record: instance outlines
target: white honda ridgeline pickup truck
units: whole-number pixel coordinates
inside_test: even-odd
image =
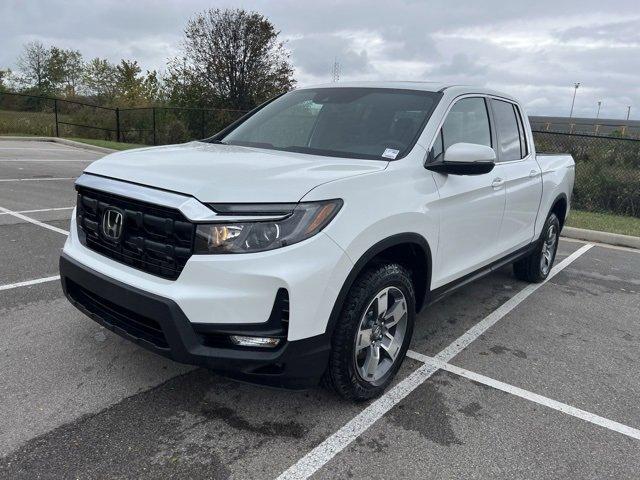
[[[180,362],[201,365],[239,379],[282,387],[303,388],[322,382],[347,399],[364,400],[382,393],[397,372],[409,346],[417,313],[451,291],[512,262],[516,278],[532,282],[544,281],[552,266],[574,184],[574,162],[569,155],[536,156],[530,125],[518,101],[508,95],[482,88],[424,83],[384,83],[335,84],[296,90],[268,101],[208,140],[110,154],[90,165],[76,182],[77,204],[69,236],[60,259],[61,281],[68,300],[95,321],[143,347]]]

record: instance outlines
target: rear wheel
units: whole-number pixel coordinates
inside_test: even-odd
[[[410,272],[400,265],[393,263],[378,265],[367,270],[358,277],[350,291],[332,337],[332,352],[323,383],[345,398],[358,401],[370,399],[382,393],[392,380],[404,359],[412,334],[415,315],[415,299]]]
[[[560,230],[560,224],[558,218],[555,213],[550,213],[545,223],[542,236],[536,249],[528,256],[518,261],[513,264],[515,276],[521,280],[537,283],[543,281],[548,277],[554,262],[558,246]]]

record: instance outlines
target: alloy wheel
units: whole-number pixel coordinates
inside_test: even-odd
[[[546,236],[542,246],[542,253],[540,262],[540,266],[543,274],[546,276],[549,272],[553,263],[556,251],[558,238],[556,225],[549,225]]]
[[[361,319],[355,340],[354,359],[357,373],[365,381],[375,385],[381,384],[397,360],[404,341],[407,327],[408,317],[407,302],[403,293],[397,287],[387,287],[377,293],[366,309]]]

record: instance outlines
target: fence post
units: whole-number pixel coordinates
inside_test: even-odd
[[[116,108],[115,110],[116,124],[116,141],[119,142],[120,142],[120,113],[119,108]]]
[[[154,146],[157,145],[156,130],[156,108],[154,107],[152,107],[152,119],[153,139],[153,144]]]
[[[205,137],[205,111],[203,108],[201,111],[201,139],[204,139]]]
[[[58,104],[57,99],[54,99],[54,107],[55,127],[55,133],[56,137],[60,137],[59,132],[58,113]]]

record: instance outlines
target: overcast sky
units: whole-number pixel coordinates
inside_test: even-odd
[[[0,68],[14,67],[24,42],[39,40],[46,44],[81,50],[86,59],[98,56],[117,61],[121,58],[137,59],[144,69],[163,69],[167,58],[178,54],[183,30],[187,20],[196,12],[212,7],[242,7],[263,13],[276,25],[291,52],[299,86],[330,81],[334,58],[341,64],[341,80],[432,80],[486,85],[512,93],[525,103],[530,114],[568,116],[574,82],[581,82],[576,101],[575,116],[595,116],[597,100],[603,101],[601,117],[625,118],[627,105],[632,105],[631,118],[640,120],[640,0],[590,1],[539,0],[485,1],[446,0],[442,1],[278,0],[222,2],[193,0],[167,1],[133,0],[38,1],[0,0]]]

